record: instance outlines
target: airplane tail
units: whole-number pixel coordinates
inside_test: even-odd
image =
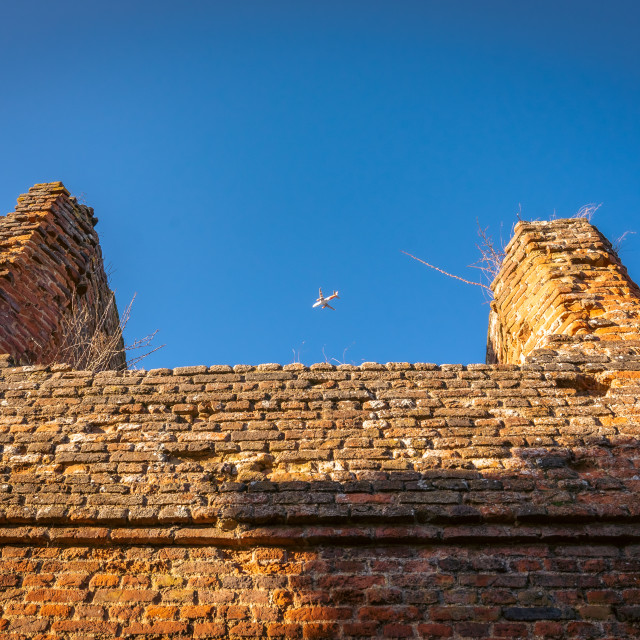
[[[333,291],[333,296],[335,296],[335,298],[339,298],[338,293],[338,291]]]

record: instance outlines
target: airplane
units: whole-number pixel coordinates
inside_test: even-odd
[[[334,291],[332,295],[328,296],[325,298],[322,292],[321,287],[319,290],[319,296],[316,301],[313,305],[314,308],[320,306],[323,308],[329,308],[334,310],[336,309],[327,302],[335,298],[339,298],[337,291]]]

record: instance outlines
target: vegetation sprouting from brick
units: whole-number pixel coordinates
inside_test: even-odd
[[[114,314],[118,318],[114,293],[112,293],[103,309],[96,310],[74,295],[69,306],[69,312],[60,319],[57,344],[47,353],[46,358],[40,358],[44,364],[65,363],[72,363],[76,369],[94,372],[116,369],[120,370],[136,368],[146,357],[162,348],[165,345],[153,346],[153,341],[158,331],[152,333],[131,343],[124,343],[124,332],[131,316],[135,295],[119,316],[119,321],[117,327],[110,327],[110,320]],[[124,352],[126,360],[121,357]]]
[[[448,272],[439,267],[428,262],[405,251],[400,252],[432,269],[448,277],[470,285],[481,287],[489,298],[493,299],[493,291],[490,285],[498,275],[502,267],[505,255],[505,246],[502,240],[498,244],[489,233],[487,228],[483,228],[477,220],[478,231],[478,240],[476,247],[480,255],[477,261],[469,266],[479,271],[486,282],[478,282],[470,280]]]

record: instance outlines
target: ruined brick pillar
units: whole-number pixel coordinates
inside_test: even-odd
[[[45,364],[62,361],[77,368],[123,369],[126,363],[118,313],[113,293],[108,286],[97,234],[94,229],[97,219],[93,215],[93,209],[77,203],[61,182],[34,185],[27,194],[20,195],[15,211],[0,219],[0,353],[10,354],[16,362],[23,364]]]
[[[520,222],[516,226],[500,271],[491,286],[495,296],[490,311],[487,353],[487,363],[521,364],[533,351],[570,338],[588,341],[640,340],[640,289],[630,278],[609,241],[585,218],[547,221]]]

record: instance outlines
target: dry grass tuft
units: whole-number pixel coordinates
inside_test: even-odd
[[[501,268],[505,255],[505,245],[501,238],[499,245],[497,245],[492,236],[488,235],[488,227],[482,228],[477,219],[479,241],[476,246],[480,253],[481,258],[470,266],[481,271],[490,284],[498,274]]]
[[[598,204],[593,203],[589,203],[584,205],[574,214],[573,218],[584,218],[590,221],[596,212],[602,205],[602,203]]]

